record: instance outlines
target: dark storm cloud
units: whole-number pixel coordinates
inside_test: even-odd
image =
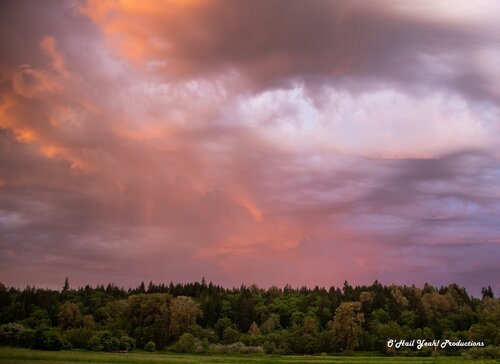
[[[498,93],[485,85],[485,78],[474,65],[474,54],[485,48],[496,48],[499,38],[492,28],[489,32],[482,29],[484,19],[467,18],[471,7],[456,3],[454,12],[464,17],[449,20],[446,12],[440,17],[438,11],[428,4],[415,4],[415,12],[406,2],[356,1],[327,1],[317,0],[305,2],[300,0],[246,1],[233,2],[221,1],[178,3],[161,2],[123,3],[88,2],[85,7],[90,16],[104,28],[124,54],[134,60],[153,61],[170,78],[214,77],[229,73],[241,74],[254,90],[291,86],[295,82],[303,82],[313,87],[323,84],[346,87],[354,93],[394,83],[402,89],[423,92],[436,87],[457,91],[467,96],[498,100]],[[447,4],[439,3],[444,12]]]

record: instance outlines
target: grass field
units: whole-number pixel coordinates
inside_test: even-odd
[[[188,355],[181,355],[162,353],[156,353],[134,352],[126,354],[112,353],[98,353],[82,351],[69,351],[53,352],[14,348],[0,347],[0,362],[13,364],[28,363],[46,364],[53,363],[61,364],[70,363],[155,363],[164,364],[219,363],[301,363],[305,362],[312,363],[414,363],[500,363],[500,360],[479,360],[471,361],[458,357],[416,358],[391,357],[357,356],[348,357],[342,356],[272,356],[268,355],[252,356]]]

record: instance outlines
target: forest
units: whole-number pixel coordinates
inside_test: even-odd
[[[346,281],[342,287],[321,288],[291,287],[262,289],[254,285],[228,288],[204,281],[182,284],[169,284],[141,283],[139,287],[126,290],[113,284],[72,288],[67,278],[61,290],[44,289],[28,286],[22,290],[0,284],[0,345],[47,350],[80,349],[99,351],[163,350],[177,353],[234,354],[283,354],[352,353],[356,351],[371,351],[386,355],[425,356],[440,354],[498,358],[500,354],[500,299],[495,297],[491,287],[483,288],[481,298],[470,296],[465,289],[455,284],[440,288],[427,284],[420,288],[413,286],[383,285],[376,281],[371,286],[352,286]],[[417,347],[412,340],[449,340],[457,345]],[[391,339],[395,343],[404,339],[408,346],[387,345]]]

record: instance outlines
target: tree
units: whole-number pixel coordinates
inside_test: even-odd
[[[486,297],[493,298],[494,298],[494,294],[492,289],[491,286],[486,287],[488,288],[483,287],[481,291],[482,293],[483,301]]]
[[[171,301],[170,308],[171,319],[170,322],[170,334],[175,337],[178,337],[185,332],[188,327],[196,322],[196,319],[201,316],[202,312],[196,303],[189,297],[184,296],[180,296],[175,298]]]
[[[343,285],[343,289],[342,289],[344,296],[347,300],[352,300],[354,291],[353,287],[349,284],[347,280],[345,280]]]
[[[226,344],[230,344],[234,343],[238,341],[240,337],[240,332],[236,329],[232,327],[229,326],[224,329],[222,336],[223,340]]]
[[[83,327],[87,329],[94,329],[95,327],[95,322],[92,315],[85,315],[83,318]]]
[[[363,313],[367,316],[371,309],[374,302],[374,298],[375,294],[371,292],[365,291],[364,291],[360,293],[359,301],[361,302],[362,306]]]
[[[69,282],[69,278],[67,277],[66,277],[64,282],[63,291],[63,292],[67,292],[70,288]]]
[[[482,307],[480,310],[480,320],[486,322],[491,322],[500,328],[500,299],[488,298],[484,299]]]
[[[292,338],[293,346],[292,344],[293,351],[299,354],[311,354],[317,351],[318,346],[319,348],[318,336],[318,332],[317,317],[307,316],[306,315],[301,326],[295,326],[293,331]]]
[[[250,326],[249,331],[248,331],[251,336],[259,336],[260,334],[259,328],[256,322],[254,320]]]
[[[334,319],[331,326],[333,333],[334,340],[340,344],[346,351],[351,351],[359,345],[359,339],[362,333],[362,325],[364,321],[364,315],[360,312],[362,307],[360,302],[344,302],[336,309]]]
[[[66,329],[72,327],[76,327],[80,324],[81,318],[80,311],[78,307],[75,303],[69,302],[65,302],[60,308],[57,316],[59,325],[62,329]]]
[[[133,338],[137,340],[137,347],[144,347],[147,342],[151,341],[155,342],[157,348],[162,348],[166,345],[170,322],[170,307],[171,295],[163,293],[154,293],[150,294],[143,294],[133,295],[128,298],[128,305],[126,305],[126,311],[125,316],[128,320],[128,326]]]
[[[219,338],[215,332],[211,329],[205,329],[198,325],[199,324],[194,324],[190,326],[189,326],[186,332],[190,333],[191,334],[195,337],[203,341],[205,341],[209,343],[217,343],[219,339]]]
[[[51,326],[52,323],[49,315],[47,311],[47,310],[39,308],[35,308],[31,313],[22,323],[27,326],[31,328],[37,328],[43,326]]]
[[[175,352],[186,353],[194,353],[203,351],[202,342],[191,334],[189,333],[183,333],[180,337],[178,341],[172,348]]]
[[[500,299],[491,298],[487,295],[483,301],[482,306],[479,311],[479,323],[472,325],[468,331],[469,338],[478,341],[483,341],[489,344],[496,345],[500,344]]]
[[[408,305],[408,300],[404,296],[400,290],[400,289],[396,287],[391,287],[391,296],[388,309],[389,316],[391,320],[398,321],[400,317],[401,313]]]
[[[271,314],[269,318],[263,323],[262,324],[260,328],[260,332],[263,334],[268,334],[272,332],[277,328],[279,327],[279,321],[280,323],[279,315],[275,314]]]
[[[318,331],[318,327],[317,320],[315,317],[310,316],[306,316],[304,319],[303,324],[303,330],[305,334],[313,335],[317,335]]]
[[[228,318],[226,317],[222,317],[224,318],[219,318],[215,325],[215,329],[218,336],[222,339],[224,330],[229,327],[232,327],[233,325],[232,321]]]
[[[387,354],[387,339],[443,339],[483,341],[487,345],[500,345],[500,300],[491,297],[493,289],[485,288],[482,299],[469,296],[465,289],[453,284],[438,289],[429,285],[420,289],[413,286],[384,286],[376,281],[370,286],[351,286],[310,289],[306,287],[262,290],[255,286],[228,289],[201,281],[183,284],[149,284],[147,293],[139,294],[141,287],[127,290],[111,285],[73,289],[67,284],[66,291],[36,288],[28,286],[24,289],[0,285],[0,344],[53,349],[72,347],[99,350],[114,350],[133,347],[134,339],[141,350],[150,341],[159,351],[168,346],[173,350],[200,352],[207,350],[211,344],[223,351],[248,352],[253,345],[260,345],[266,352],[277,354],[333,352],[341,350],[378,350]],[[410,349],[406,349],[400,354],[409,354]],[[452,353],[448,348],[442,352]]]

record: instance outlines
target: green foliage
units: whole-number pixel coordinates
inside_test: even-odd
[[[400,323],[405,326],[412,328],[415,326],[416,319],[416,315],[415,311],[405,310],[401,312],[400,317]]]
[[[475,347],[463,352],[463,356],[469,359],[500,359],[500,346],[496,346],[490,345],[489,346],[483,347]]]
[[[159,349],[167,347],[182,353],[217,352],[245,353],[254,351],[275,354],[309,354],[359,350],[378,351],[387,355],[433,355],[433,349],[387,349],[387,339],[444,339],[468,341],[481,341],[493,347],[500,345],[500,302],[488,288],[481,299],[470,297],[464,289],[454,285],[438,288],[426,284],[422,289],[402,286],[384,286],[377,282],[370,286],[353,287],[346,282],[342,288],[305,288],[295,289],[289,286],[264,290],[255,286],[226,289],[203,281],[199,283],[160,285],[151,283],[126,291],[113,285],[74,289],[68,286],[64,291],[57,291],[30,287],[20,290],[0,285],[0,344],[57,350],[70,347],[100,351],[131,350],[135,347],[144,348],[151,342]],[[451,347],[439,351],[445,354],[459,355],[469,349],[458,347]]]
[[[170,304],[170,334],[175,337],[179,337],[181,335],[186,331],[188,327],[196,322],[196,319],[202,315],[202,312],[199,308],[197,303],[193,301],[190,297],[182,296],[173,298]]]
[[[189,333],[183,333],[180,337],[176,344],[170,347],[170,350],[181,353],[201,353],[205,351],[205,348],[201,340],[195,337]]]
[[[94,331],[89,329],[83,328],[79,328],[75,329],[69,329],[64,332],[64,338],[71,344],[73,348],[86,349],[90,349],[89,342],[91,338],[94,334]]]
[[[56,351],[71,348],[71,344],[65,340],[57,329],[43,327],[36,330],[34,334],[33,343],[33,348],[43,350],[49,350]]]
[[[269,318],[264,322],[262,324],[260,327],[260,332],[265,335],[273,332],[277,329],[279,328],[280,320],[279,315],[277,314],[271,314]]]
[[[266,354],[272,354],[276,353],[277,350],[276,345],[273,341],[265,341],[262,347]]]
[[[351,351],[359,345],[360,339],[362,332],[362,325],[364,322],[364,315],[360,312],[362,305],[358,302],[344,302],[337,308],[333,322],[331,326],[333,332],[334,340],[342,346],[347,352]]]
[[[468,332],[469,338],[476,341],[481,341],[495,345],[500,343],[500,327],[490,322],[486,322],[479,324],[475,324],[471,326]]]
[[[500,300],[488,297],[483,300],[483,304],[480,310],[480,320],[483,322],[489,322],[494,324],[498,327],[500,327]]]
[[[228,318],[227,317],[223,317],[219,319],[218,319],[215,325],[215,328],[216,332],[221,340],[223,337],[223,333],[226,328],[230,327],[234,326],[233,325],[232,321]]]
[[[47,311],[47,310],[36,307],[29,315],[27,318],[22,321],[23,325],[35,329],[39,327],[46,326],[51,326],[51,320]]]
[[[151,341],[155,342],[156,347],[162,348],[166,345],[169,332],[170,320],[170,309],[171,295],[162,293],[154,293],[150,294],[143,294],[133,295],[128,298],[127,303],[124,307],[124,314],[127,319],[127,326],[128,330],[135,339],[139,347],[143,347],[147,342]]]
[[[246,346],[244,343],[238,342],[231,344],[215,344],[209,346],[208,352],[212,354],[265,354],[264,350],[260,347],[252,346]]]
[[[16,323],[9,323],[0,326],[0,345],[15,346],[21,346],[21,339],[23,334],[26,329],[23,325]]]
[[[95,351],[104,351],[109,352],[118,350],[120,347],[120,343],[119,339],[115,337],[108,331],[104,330],[98,332],[89,339],[89,349]]]
[[[492,289],[491,286],[486,287],[488,288],[483,287],[482,289],[482,293],[483,299],[488,298],[494,298],[494,294]]]
[[[58,323],[61,328],[64,329],[77,326],[80,324],[81,316],[80,311],[78,307],[75,303],[70,302],[66,302],[61,305],[59,310],[58,317]]]
[[[119,349],[121,350],[132,351],[136,346],[136,341],[132,338],[128,336],[124,335],[119,339]]]
[[[237,342],[239,339],[241,334],[238,330],[232,327],[226,327],[223,332],[222,337],[224,343],[231,344]]]
[[[391,353],[393,350],[387,347],[387,341],[394,338],[405,338],[403,331],[401,327],[396,321],[391,321],[387,323],[376,323],[373,327],[372,325],[373,330],[370,338],[372,341],[373,346],[372,348],[377,350],[381,353]]]
[[[263,337],[263,343],[262,345],[265,349],[264,345],[267,341],[268,345],[273,345],[273,354],[289,354],[293,352],[290,348],[292,344],[293,337],[288,330],[283,330],[285,329],[269,334]]]
[[[319,351],[320,344],[318,335],[319,331],[317,321],[315,317],[308,316],[303,319],[301,326],[295,325],[289,343],[295,353],[304,354],[312,354]]]
[[[96,325],[92,315],[85,315],[83,318],[82,322],[83,328],[93,330],[91,329],[95,329]]]
[[[217,343],[219,339],[218,337],[212,329],[205,329],[196,324],[192,324],[194,325],[189,326],[187,330],[187,332],[191,334],[195,337],[201,340],[203,340],[209,343]]]
[[[144,347],[144,350],[150,352],[154,352],[156,349],[156,345],[153,341],[149,341],[149,343],[148,341]]]

